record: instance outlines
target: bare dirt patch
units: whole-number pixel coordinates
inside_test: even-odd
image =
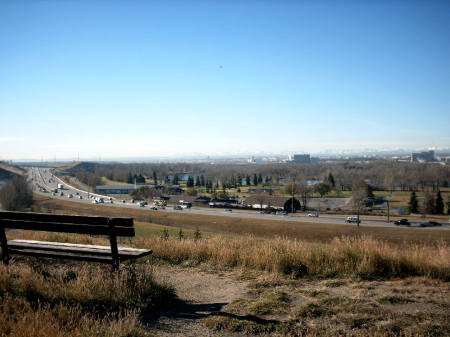
[[[238,299],[246,296],[247,290],[247,282],[235,280],[231,273],[225,272],[209,273],[196,268],[186,268],[167,266],[160,266],[155,268],[154,273],[155,279],[159,282],[168,284],[174,287],[179,299],[173,306],[162,312],[158,313],[158,317],[149,318],[149,330],[160,336],[241,336],[231,332],[221,333],[210,330],[206,326],[202,324],[200,320],[218,312],[225,306]]]

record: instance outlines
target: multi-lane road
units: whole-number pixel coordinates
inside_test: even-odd
[[[66,183],[53,174],[51,169],[45,168],[29,167],[29,178],[32,184],[34,192],[39,194],[58,199],[81,203],[95,203],[94,198],[103,198],[104,203],[97,204],[109,207],[117,207],[141,209],[146,209],[150,212],[155,212],[155,210],[151,210],[149,206],[141,207],[137,203],[133,203],[129,200],[123,201],[110,196],[95,194],[85,191],[79,189]],[[300,213],[287,215],[262,214],[255,211],[233,209],[233,212],[228,212],[223,209],[217,208],[193,207],[188,209],[178,210],[174,210],[171,206],[164,209],[159,209],[158,212],[183,212],[193,214],[258,219],[279,220],[297,222],[303,222],[333,224],[339,224],[341,225],[345,223],[345,217],[333,216],[307,217],[309,216]],[[362,218],[361,226],[394,227],[392,222],[388,223],[386,220],[372,219],[366,219]],[[449,230],[450,226],[447,222],[440,227],[427,227],[439,230]],[[418,222],[411,222],[412,226],[407,228],[420,228]],[[65,187],[53,193],[57,188],[59,183]]]

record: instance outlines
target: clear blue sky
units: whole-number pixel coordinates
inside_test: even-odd
[[[0,159],[71,157],[113,157],[171,155],[196,153],[285,152],[316,152],[333,149],[450,147],[450,1],[178,1],[0,1]]]

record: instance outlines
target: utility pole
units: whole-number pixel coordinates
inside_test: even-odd
[[[387,222],[390,223],[390,202],[389,200],[385,201],[387,202]]]
[[[292,186],[292,193],[291,208],[291,212],[294,213],[294,194],[295,196],[294,191],[295,186],[294,182],[295,180],[293,177]]]

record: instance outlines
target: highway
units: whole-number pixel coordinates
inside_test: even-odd
[[[128,200],[124,202],[113,197],[90,193],[71,186],[57,177],[53,175],[51,169],[45,168],[32,167],[28,168],[29,178],[32,184],[33,192],[53,198],[68,201],[82,203],[95,203],[93,197],[103,197],[104,203],[96,204],[107,207],[118,207],[140,209],[146,209],[150,212],[156,212],[156,210],[150,210],[150,206],[142,207]],[[286,215],[262,214],[256,211],[233,209],[231,213],[219,208],[214,208],[196,207],[180,210],[175,210],[169,206],[164,209],[157,210],[159,212],[170,212],[219,216],[257,219],[278,220],[296,222],[322,223],[325,224],[336,224],[340,225],[345,224],[345,217],[341,216],[331,216],[309,217],[303,213],[299,213]],[[391,222],[377,219],[365,219],[361,217],[361,226],[390,227],[397,227]],[[426,227],[437,230],[450,230],[450,225],[444,222],[442,227]],[[411,227],[398,226],[398,228],[416,228],[420,229],[419,222],[415,222],[411,221]],[[64,188],[60,189],[56,192],[58,184],[62,184]],[[355,223],[350,225],[356,226]]]

